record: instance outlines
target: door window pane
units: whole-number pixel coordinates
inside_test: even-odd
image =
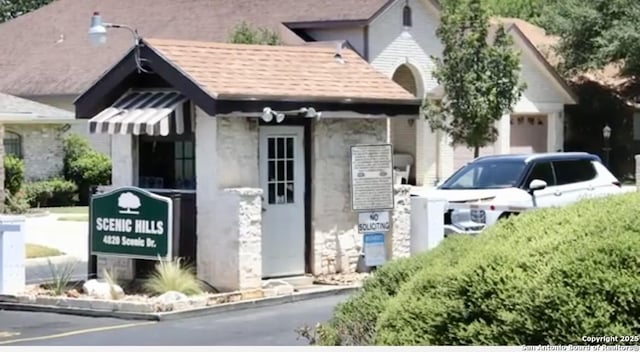
[[[527,188],[532,180],[536,179],[541,180],[546,182],[549,187],[555,185],[555,180],[551,163],[547,162],[541,163],[536,163],[533,167],[531,172],[525,184]]]
[[[552,162],[555,170],[558,185],[589,181],[595,178],[596,172],[594,167],[590,160],[564,160]]]
[[[267,167],[267,180],[269,185],[267,188],[269,204],[285,204],[294,202],[294,179],[295,161],[293,158],[293,151],[294,137],[269,137],[267,141],[268,156]]]

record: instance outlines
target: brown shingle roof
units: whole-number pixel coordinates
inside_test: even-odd
[[[542,28],[520,19],[514,18],[499,18],[506,25],[516,25],[521,32],[535,47],[538,51],[548,62],[551,66],[556,67],[562,63],[562,57],[556,52],[555,47],[559,44],[560,38],[557,36],[549,34]],[[620,67],[619,63],[611,63],[598,70],[591,70],[586,72],[582,72],[570,77],[571,81],[577,82],[585,80],[589,80],[594,81],[611,88],[622,86],[628,82],[628,78],[620,76]]]
[[[340,63],[334,57],[337,49],[323,46],[267,46],[159,39],[146,39],[145,43],[180,70],[215,98],[268,97],[309,98],[327,101],[341,101],[346,99],[416,101],[415,97],[387,77],[373,68],[355,52],[349,49],[342,49],[341,53],[344,63]]]
[[[87,35],[91,13],[99,10],[105,22],[122,23],[138,29],[141,36],[175,39],[225,42],[234,26],[244,20],[255,26],[267,27],[279,31],[286,43],[299,44],[299,39],[281,23],[286,22],[352,20],[367,20],[386,5],[388,0],[136,0],[56,0],[47,6],[0,25],[0,91],[17,95],[77,94],[90,86],[93,81],[126,53],[132,44],[131,35],[122,30],[110,30],[107,45],[96,49],[89,45]],[[62,35],[64,40],[58,42]]]

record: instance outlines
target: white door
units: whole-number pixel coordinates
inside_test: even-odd
[[[305,271],[305,208],[304,204],[305,185],[303,127],[293,126],[260,126],[260,147],[259,151],[260,179],[261,187],[264,191],[262,221],[262,269],[263,277],[273,277],[303,275]]]

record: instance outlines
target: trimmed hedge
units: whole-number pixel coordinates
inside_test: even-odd
[[[564,208],[538,210],[502,221],[477,237],[464,237],[456,243],[463,249],[457,253],[462,260],[450,260],[450,251],[442,250],[453,243],[448,239],[435,250],[408,260],[423,263],[423,267],[401,286],[397,295],[385,300],[380,316],[370,322],[375,323],[374,336],[345,336],[332,341],[323,334],[320,343],[337,344],[356,340],[376,345],[508,345],[585,344],[582,336],[640,336],[640,216],[640,194],[632,193],[599,199],[585,200]],[[349,301],[351,305],[339,305],[331,324],[322,328],[331,333],[344,316],[357,317],[353,312],[361,311],[369,302],[356,298],[373,294],[366,286],[363,292]],[[637,344],[637,341],[613,341],[619,344]]]
[[[33,182],[26,183],[24,188],[29,205],[34,208],[39,207],[58,207],[71,206],[75,204],[77,200],[77,187],[73,182],[58,178],[55,178],[50,180]]]
[[[324,345],[360,346],[373,344],[376,333],[376,325],[388,302],[396,296],[401,286],[411,279],[422,269],[428,267],[455,265],[472,248],[466,238],[456,236],[446,238],[441,245],[429,252],[414,257],[395,260],[379,268],[370,278],[366,279],[363,285],[363,290],[357,293],[336,307],[334,316],[329,323],[321,326],[318,332],[317,344]],[[435,256],[430,253],[441,253]]]

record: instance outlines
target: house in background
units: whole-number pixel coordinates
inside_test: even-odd
[[[6,155],[13,155],[24,160],[25,168],[25,179],[30,181],[47,179],[61,175],[63,167],[63,137],[72,126],[77,124],[74,113],[69,111],[7,94],[0,94],[0,121],[4,126],[4,150]]]
[[[437,93],[437,84],[433,76],[434,63],[431,57],[441,54],[442,46],[435,34],[441,10],[437,0],[325,0],[321,5],[315,0],[235,0],[193,0],[187,5],[170,0],[107,1],[89,0],[79,2],[71,0],[58,0],[42,8],[0,25],[0,43],[4,49],[0,54],[0,61],[8,74],[0,77],[0,90],[73,111],[72,100],[123,56],[133,43],[130,34],[124,31],[112,31],[105,46],[98,48],[89,46],[86,30],[90,15],[98,10],[106,21],[126,24],[136,28],[143,37],[226,42],[235,26],[244,21],[256,26],[270,28],[279,33],[284,45],[314,44],[331,46],[336,41],[343,41],[374,67],[418,98]],[[522,54],[522,77],[529,87],[512,115],[503,117],[499,124],[500,138],[494,145],[484,148],[481,153],[537,152],[554,151],[563,149],[563,106],[575,103],[575,96],[542,54],[538,45],[546,40],[540,29],[521,20],[503,19]],[[395,154],[403,154],[413,160],[408,177],[411,184],[430,187],[473,158],[472,150],[462,147],[451,148],[447,137],[440,133],[431,131],[425,120],[388,122],[388,141],[394,144]],[[110,138],[100,135],[89,137],[97,150],[109,153]],[[87,134],[86,121],[81,125],[74,125],[75,131]],[[30,45],[24,45],[26,37]]]

